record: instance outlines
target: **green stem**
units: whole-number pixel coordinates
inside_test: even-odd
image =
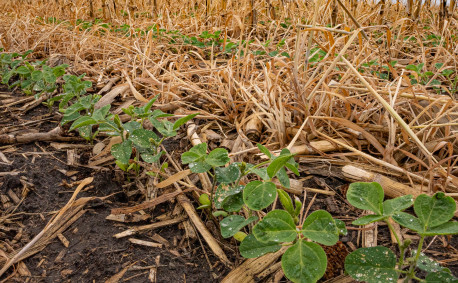
[[[389,219],[386,219],[385,222],[387,225],[389,229],[395,237],[396,241],[397,241],[400,252],[400,256],[398,264],[398,265],[401,270],[404,262],[405,250],[404,243],[400,241],[400,239],[394,228],[390,222],[389,223]]]
[[[213,171],[212,179],[213,177],[212,183],[210,195],[210,207],[212,211],[213,209],[213,202],[214,188],[216,185],[216,172],[215,167],[212,167]],[[209,171],[208,173],[210,173]]]
[[[268,164],[268,163],[272,161],[270,160],[263,162],[258,164],[254,166],[248,170],[246,171],[244,176],[248,175],[252,170],[260,167],[261,166]]]
[[[421,252],[425,237],[424,235],[421,235],[416,253],[414,260],[410,266],[410,267],[406,280],[411,279],[415,277],[415,268]]]

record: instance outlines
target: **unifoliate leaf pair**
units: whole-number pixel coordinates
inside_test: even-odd
[[[347,200],[354,206],[361,209],[370,210],[376,214],[364,216],[354,221],[353,224],[358,225],[365,225],[372,222],[384,220],[390,217],[395,221],[401,225],[419,233],[420,235],[429,236],[437,235],[454,234],[458,233],[458,222],[449,222],[453,217],[456,207],[455,201],[451,198],[442,193],[437,193],[431,197],[424,194],[420,195],[413,202],[413,195],[408,195],[384,201],[384,192],[381,186],[377,183],[352,183],[347,193]],[[414,210],[418,218],[402,211],[413,205],[414,205]]]
[[[323,210],[319,210],[310,214],[305,221],[301,229],[296,228],[296,223],[290,213],[284,210],[275,210],[270,212],[260,221],[253,227],[253,233],[247,236],[242,242],[240,246],[241,255],[247,258],[251,258],[258,257],[270,252],[278,251],[284,243],[292,242],[292,244],[285,252],[282,257],[282,267],[286,277],[294,282],[315,282],[324,275],[327,264],[327,259],[324,250],[317,243],[325,245],[333,245],[337,243],[339,235],[342,231],[341,226],[343,222],[333,219],[329,213]],[[304,237],[305,237],[315,242],[307,242]]]
[[[453,217],[456,207],[455,201],[451,198],[440,192],[430,196],[424,194],[420,195],[413,202],[413,197],[409,195],[383,201],[384,197],[384,191],[378,183],[352,183],[347,193],[347,200],[355,207],[374,212],[374,214],[361,217],[352,223],[356,225],[363,225],[377,221],[386,221],[391,218],[399,224],[416,232],[420,235],[420,241],[418,249],[420,250],[425,236],[430,236],[452,234],[458,234],[458,222],[448,221]],[[361,248],[348,255],[345,261],[345,270],[356,280],[370,282],[397,282],[401,272],[396,269],[397,265],[409,264],[412,268],[406,274],[407,278],[413,278],[415,273],[415,267],[430,273],[426,276],[426,282],[456,282],[448,269],[443,268],[437,263],[422,255],[417,256],[414,250],[412,257],[403,262],[405,248],[406,249],[410,242],[399,243],[401,258],[398,264],[395,253],[384,247],[377,247]],[[417,217],[402,211],[412,206]]]
[[[413,195],[408,195],[393,199],[384,201],[384,192],[380,184],[374,182],[372,183],[352,183],[347,192],[347,198],[351,205],[364,210],[369,210],[375,213],[374,214],[361,217],[353,222],[354,225],[365,225],[376,221],[380,221],[386,219],[394,214],[409,208],[413,203]]]
[[[208,171],[213,167],[218,167],[223,166],[230,161],[227,150],[220,148],[214,150],[207,154],[207,143],[202,143],[195,146],[188,151],[182,154],[181,159],[183,164],[188,164],[191,171],[195,173],[203,173]]]

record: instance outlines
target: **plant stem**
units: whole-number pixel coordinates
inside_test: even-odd
[[[418,246],[414,260],[411,264],[410,267],[406,280],[412,279],[412,278],[416,277],[415,274],[415,270],[416,264],[419,258],[421,252],[425,237],[424,235],[421,235],[421,237],[419,241]]]
[[[404,247],[404,243],[400,241],[400,239],[394,228],[390,222],[389,223],[389,219],[385,220],[385,224],[386,222],[389,229],[395,237],[396,241],[397,241],[400,252],[400,256],[398,264],[400,270],[401,269],[402,271],[402,267],[404,262],[405,251],[406,247]]]

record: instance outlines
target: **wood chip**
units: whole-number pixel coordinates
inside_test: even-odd
[[[142,240],[133,238],[129,238],[129,241],[134,244],[145,246],[151,247],[155,247],[162,248],[163,245],[162,244],[153,242],[147,241]]]
[[[62,243],[66,248],[68,248],[70,243],[69,242],[63,234],[59,233],[58,235],[57,233],[57,236]]]

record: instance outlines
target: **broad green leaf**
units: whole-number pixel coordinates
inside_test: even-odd
[[[334,220],[331,215],[327,212],[323,210],[317,210],[310,214],[305,220],[301,231],[304,236],[312,240],[321,244],[330,246],[336,244],[339,238],[339,231]]]
[[[276,187],[274,183],[270,182],[253,181],[248,183],[245,188],[243,192],[243,199],[245,203],[250,209],[257,210],[261,210],[267,207],[272,204],[276,197]]]
[[[246,258],[254,258],[259,257],[265,254],[278,251],[281,247],[282,246],[275,242],[259,242],[253,234],[249,234],[241,243],[239,249],[242,256]]]
[[[189,163],[189,167],[192,172],[195,173],[203,173],[208,171],[213,167],[207,163],[203,161],[195,161],[197,162],[193,162]]]
[[[345,222],[342,221],[338,219],[334,219],[335,222],[338,229],[339,235],[343,235],[344,236],[348,234],[348,232],[346,228]]]
[[[257,145],[258,149],[270,159],[272,158],[272,154],[270,152],[266,147],[261,144],[258,143]]]
[[[381,215],[383,212],[382,204],[384,196],[384,192],[382,187],[378,183],[374,182],[370,183],[359,182],[350,184],[348,191],[346,196],[349,202],[354,206],[360,209],[373,211],[375,213]]]
[[[413,196],[411,195],[407,195],[399,197],[393,199],[387,200],[383,202],[383,213],[385,216],[392,215],[395,213],[402,211],[412,206],[413,202]]]
[[[423,232],[424,229],[420,220],[416,217],[410,214],[403,212],[399,212],[392,215],[392,219],[396,222],[402,226],[418,232]]]
[[[188,164],[196,161],[202,158],[202,156],[196,153],[188,151],[189,152],[184,152],[181,156],[181,160],[183,164]]]
[[[297,216],[296,215],[293,204],[292,200],[288,193],[281,189],[277,189],[278,197],[283,207],[293,218]]]
[[[375,247],[363,248],[358,249],[347,256],[345,260],[345,271],[354,279],[358,281],[364,281],[370,283],[378,283],[397,282],[398,275],[395,268],[396,266],[396,255],[389,249],[382,246]]]
[[[435,227],[440,225],[448,221],[452,218],[454,213],[456,209],[456,205],[454,199],[447,196],[443,193],[437,193],[431,197],[424,194],[420,195],[415,199],[414,208],[415,213],[419,219],[422,223],[425,229]]]
[[[184,124],[195,117],[196,116],[200,114],[201,113],[195,113],[181,118],[176,121],[173,125],[173,130],[177,130],[180,126]]]
[[[77,120],[73,122],[69,130],[71,131],[75,129],[80,128],[84,126],[98,124],[96,123],[98,122],[91,117],[87,116],[83,116],[77,119]]]
[[[192,162],[203,161],[207,153],[207,145],[206,143],[202,143],[192,147],[189,151],[186,152],[181,155],[181,162],[184,164],[188,164]]]
[[[241,229],[252,222],[257,220],[259,218],[256,216],[252,216],[247,219],[239,215],[230,215],[222,220],[220,223],[220,228],[222,237],[224,238],[228,238],[233,236],[234,235]]]
[[[428,257],[423,253],[420,253],[417,263],[417,267],[422,270],[428,272],[436,272],[443,271],[445,268],[441,266],[438,262]],[[416,251],[412,251],[412,257],[416,257]]]
[[[431,228],[429,228],[421,234],[427,236],[443,235],[458,234],[458,222],[454,221],[450,221],[442,224],[438,226]]]
[[[198,160],[206,155],[207,145],[206,143],[201,143],[191,148],[189,151],[182,154],[181,159],[183,164],[190,164],[188,163],[194,162]]]
[[[61,125],[65,125],[67,123],[71,121],[73,121],[80,117],[81,115],[80,116],[79,112],[74,112],[70,114],[65,114],[62,119],[61,121]]]
[[[425,278],[427,283],[458,283],[458,279],[448,272],[444,271],[440,271],[440,272],[429,273]]]
[[[221,205],[223,209],[229,212],[236,212],[240,211],[244,204],[243,199],[243,193],[241,192],[234,195],[229,196],[226,198],[224,200]]]
[[[37,81],[42,80],[43,76],[41,71],[37,70],[35,71],[33,71],[31,75],[31,79],[36,82]]]
[[[267,172],[270,178],[273,178],[282,167],[291,159],[293,155],[291,154],[287,154],[289,155],[281,155],[275,158],[267,168]]]
[[[308,283],[313,283],[319,280],[325,273],[327,266],[327,259],[326,254],[322,248],[317,244],[303,240],[300,240],[289,248],[283,255],[281,260],[282,268],[286,277],[293,282]]]
[[[285,168],[283,166],[277,173],[276,175],[282,186],[286,188],[290,188],[290,180],[288,176]]]
[[[241,185],[237,186],[231,186],[224,184],[220,184],[216,189],[213,199],[214,204],[217,209],[221,209],[223,201],[228,197],[239,193],[245,188]]]
[[[131,134],[136,130],[141,129],[142,127],[140,123],[136,121],[129,121],[123,125],[124,129],[125,130],[130,134]],[[156,137],[157,139],[157,136]]]
[[[287,211],[281,210],[273,210],[266,215],[262,220],[255,225],[253,229],[253,233],[257,240],[264,242],[290,242],[296,239],[297,235],[297,230],[293,219]]]
[[[109,104],[95,110],[92,116],[95,120],[100,121],[104,120],[107,115],[108,114],[111,107],[111,105]]]
[[[156,163],[160,160],[161,156],[166,152],[164,151],[162,151],[156,154],[155,155],[151,154],[144,153],[140,155],[143,160],[148,163]]]
[[[367,215],[360,218],[359,218],[352,222],[353,225],[366,225],[373,222],[380,221],[387,217],[388,216],[382,215]]]
[[[158,137],[157,136],[154,132],[144,129],[138,129],[136,130],[135,130],[130,134],[129,139],[130,140],[137,146],[145,148],[149,148],[152,146],[152,142],[149,140],[156,140],[154,139]]]
[[[231,160],[228,156],[228,152],[226,149],[220,148],[216,148],[208,154],[209,155],[205,158],[205,162],[214,167],[223,166],[229,162]]]
[[[19,66],[15,71],[16,74],[25,75],[30,73],[30,71],[27,67],[23,66]]]
[[[240,170],[238,164],[233,163],[226,167],[218,167],[215,169],[216,173],[216,180],[217,182],[227,184],[235,182],[240,176]]]
[[[124,164],[128,164],[129,162],[130,157],[132,153],[132,142],[129,140],[127,140],[123,142],[122,143],[113,145],[111,149],[111,154],[118,160],[122,163]]]
[[[85,125],[78,128],[78,132],[82,138],[83,137],[85,140],[89,141],[93,138],[92,135],[92,126],[90,125]]]

